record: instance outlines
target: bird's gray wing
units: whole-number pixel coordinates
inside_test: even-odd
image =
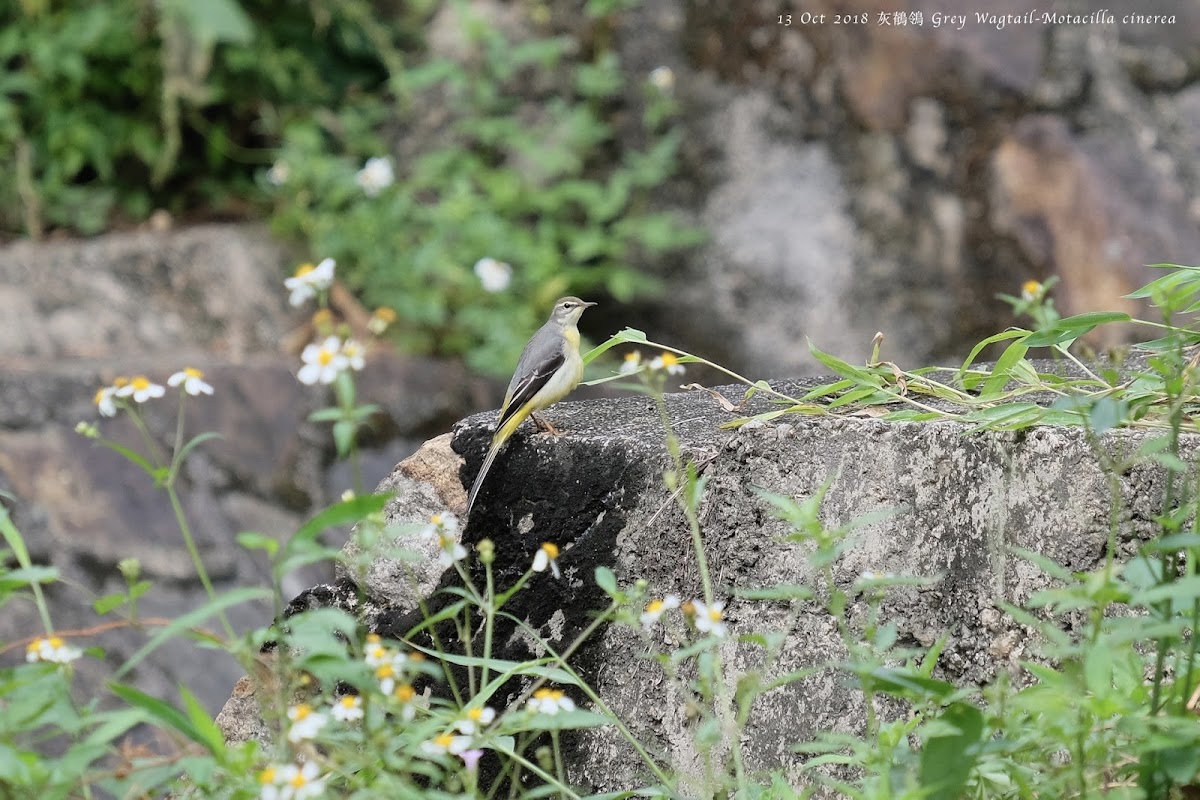
[[[507,392],[506,401],[497,424],[498,431],[533,397],[540,391],[565,361],[562,337],[555,326],[547,323],[531,339],[522,353]]]

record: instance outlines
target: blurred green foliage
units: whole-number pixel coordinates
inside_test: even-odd
[[[646,84],[647,121],[635,125],[648,143],[644,150],[622,147],[610,118],[626,85],[615,52],[601,48],[582,58],[578,40],[549,34],[510,42],[498,28],[467,16],[465,5],[458,7],[458,40],[446,46],[466,54],[457,60],[441,57],[415,58],[393,81],[396,93],[364,95],[346,103],[334,117],[298,120],[287,128],[280,157],[288,178],[278,189],[277,229],[309,237],[315,253],[338,259],[339,275],[370,302],[397,310],[400,335],[409,350],[465,355],[475,369],[507,374],[528,334],[542,322],[556,297],[571,292],[593,297],[599,292],[625,302],[656,287],[656,281],[637,265],[646,257],[698,242],[697,232],[648,207],[647,193],[673,173],[678,139],[659,121],[670,118],[671,95]],[[373,195],[356,185],[355,176],[367,158],[393,153],[398,140],[409,153],[396,167],[396,180]],[[512,265],[511,284],[491,292],[471,268],[484,257]]]
[[[297,0],[25,0],[0,14],[0,167],[15,179],[0,183],[0,231],[38,236],[55,227],[87,234],[146,217],[154,208],[205,218],[273,213],[276,232],[303,240],[315,259],[336,257],[339,277],[371,304],[397,310],[396,333],[407,350],[467,356],[474,367],[503,374],[557,296],[569,292],[627,300],[658,285],[645,268],[653,256],[699,242],[700,233],[649,207],[649,191],[673,174],[679,138],[671,129],[676,106],[670,90],[646,80],[631,94],[611,41],[616,19],[630,1],[589,2],[566,31],[547,6],[489,6],[500,21],[473,16],[472,3],[428,0],[382,6],[356,0],[323,3]],[[373,156],[392,159],[395,181],[367,192],[355,176]],[[511,264],[511,283],[485,286],[472,268],[483,257]],[[426,48],[426,35],[436,26],[443,46]]]
[[[308,114],[348,92],[377,87],[387,75],[358,24],[370,7],[350,0],[328,5],[266,0],[112,0],[100,4],[86,0],[26,0],[0,7],[0,168],[15,179],[0,183],[0,231],[38,236],[54,227],[92,235],[122,221],[141,221],[156,207],[180,214],[202,209],[204,216],[247,214],[262,200],[252,177],[270,157],[285,120]],[[401,20],[394,32],[399,44],[414,27]]]

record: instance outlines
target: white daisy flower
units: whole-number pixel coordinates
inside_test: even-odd
[[[646,606],[644,611],[639,618],[644,627],[649,627],[655,624],[666,611],[680,607],[681,602],[679,596],[672,594],[668,594],[664,598],[651,600]]]
[[[532,570],[536,572],[543,572],[549,567],[555,579],[561,578],[561,574],[557,563],[557,559],[559,555],[559,548],[552,543],[544,543],[537,552],[533,561]]]
[[[490,257],[478,259],[474,266],[474,271],[486,292],[493,293],[498,293],[507,289],[511,282],[512,270],[511,265]]]
[[[37,638],[26,647],[26,661],[31,663],[40,662],[66,664],[78,659],[82,656],[82,651],[66,643],[61,637],[55,636]]]
[[[287,735],[288,740],[293,743],[313,739],[329,719],[323,714],[315,711],[308,704],[299,704],[288,709],[288,717],[292,722]]]
[[[724,602],[716,601],[711,606],[707,606],[701,601],[695,600],[690,602],[693,609],[693,621],[698,631],[706,634],[710,633],[718,638],[722,638],[727,635],[728,629],[723,616]]]
[[[137,376],[116,390],[116,397],[130,397],[139,404],[153,398],[161,398],[165,393],[165,387],[152,382],[145,376]]]
[[[301,355],[304,365],[297,374],[298,380],[307,385],[332,383],[348,365],[348,360],[341,350],[342,342],[337,336],[330,336],[321,344],[314,343],[307,345]]]
[[[527,703],[527,708],[534,712],[549,715],[555,715],[561,712],[575,711],[576,705],[562,690],[547,688],[541,688],[534,693]]]
[[[494,709],[485,706],[469,709],[462,718],[456,721],[455,726],[459,732],[465,735],[473,735],[489,724],[495,719],[496,713]]]
[[[201,394],[213,395],[213,387],[204,380],[204,373],[198,369],[188,367],[181,371],[177,372],[170,376],[167,383],[171,387],[183,386],[183,391],[192,396],[197,396]]]
[[[395,179],[393,166],[390,157],[373,157],[368,159],[362,169],[356,173],[355,181],[368,197],[375,197],[385,189],[393,184]]]
[[[348,694],[343,696],[333,704],[330,712],[333,718],[341,722],[347,722],[359,720],[363,718],[364,714],[362,699],[359,695],[353,694]]]

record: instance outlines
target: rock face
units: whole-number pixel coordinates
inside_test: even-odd
[[[117,376],[144,373],[158,382],[187,365],[202,369],[215,395],[188,401],[188,434],[215,430],[221,437],[194,450],[181,476],[180,493],[201,554],[219,593],[241,586],[270,586],[266,559],[248,554],[234,540],[239,531],[258,531],[279,539],[289,537],[312,510],[325,506],[353,483],[348,471],[335,465],[328,428],[307,422],[308,414],[328,403],[323,393],[295,381],[296,357],[282,352],[287,332],[298,322],[287,307],[282,280],[289,270],[283,249],[258,227],[217,225],[175,232],[116,234],[82,242],[18,243],[0,249],[0,313],[10,332],[0,350],[0,488],[36,562],[57,566],[69,583],[54,584],[49,593],[53,620],[59,631],[80,632],[109,621],[90,610],[92,599],[125,589],[117,563],[135,556],[154,587],[138,604],[142,618],[181,616],[206,602],[166,495],[134,464],[74,433],[77,421],[98,421],[105,435],[125,445],[145,449],[139,434],[126,418],[100,419],[92,402],[94,392]],[[371,488],[426,437],[490,398],[488,386],[469,378],[460,366],[375,352],[361,376],[359,395],[383,407],[363,454],[363,478]],[[197,660],[193,644],[179,639],[142,663],[130,678],[145,691],[172,699],[180,682],[216,710],[242,672],[234,661]],[[106,648],[108,665],[81,662],[82,692],[100,693],[106,676],[146,642],[146,631],[118,628],[80,640]],[[17,641],[41,630],[36,611],[30,604],[13,604],[0,622],[0,641]],[[147,406],[149,428],[161,445],[173,438],[177,403],[166,399]],[[235,608],[231,620],[239,631],[269,623],[270,603]],[[285,599],[331,574],[327,567],[292,576],[284,587]]]
[[[820,517],[831,528],[876,511],[894,512],[862,527],[833,572],[838,586],[849,587],[865,572],[936,578],[932,587],[899,591],[884,607],[884,619],[896,623],[900,642],[929,647],[945,632],[951,636],[938,664],[942,675],[964,684],[983,683],[1027,656],[1028,632],[999,611],[1001,601],[1019,603],[1049,583],[1038,569],[1008,553],[1009,546],[1027,547],[1075,570],[1091,570],[1105,557],[1111,496],[1109,483],[1082,431],[1047,427],[1025,432],[965,434],[967,426],[951,422],[890,424],[866,418],[786,418],[729,432],[716,429],[728,417],[706,394],[669,395],[666,406],[685,451],[705,466],[707,490],[699,511],[708,563],[733,634],[782,633],[786,638],[778,660],[764,665],[761,647],[728,643],[722,654],[735,671],[763,669],[767,679],[840,659],[846,650],[830,616],[816,606],[735,600],[738,591],[784,584],[822,585],[805,546],[784,542],[787,527],[773,517],[758,488],[806,501],[830,484]],[[498,461],[466,531],[467,540],[490,536],[519,572],[542,540],[558,543],[563,580],[541,578],[518,597],[513,610],[560,652],[591,620],[590,612],[608,604],[592,578],[595,566],[610,566],[624,587],[646,579],[653,595],[702,596],[687,523],[660,477],[669,461],[658,414],[641,398],[562,406],[556,416],[572,433],[564,439],[536,436],[520,440]],[[612,624],[579,652],[576,665],[633,732],[684,776],[685,787],[702,772],[686,710],[690,696],[645,657],[647,642],[640,632]],[[790,746],[823,731],[853,731],[863,722],[861,699],[830,670],[775,691],[760,700],[743,741],[752,767],[784,767],[796,785],[805,782]],[[598,790],[626,790],[650,782],[644,769],[614,730],[585,735],[574,752],[573,775],[580,784]],[[1164,490],[1164,471],[1140,466],[1121,476],[1118,548],[1128,556],[1148,534]],[[467,457],[463,483],[472,478],[486,446],[486,418],[475,417],[456,429],[455,447]],[[1131,454],[1145,437],[1122,433],[1104,439],[1109,453]],[[651,643],[665,650],[681,645],[657,630]],[[720,391],[736,403],[742,390],[728,386]],[[861,597],[851,616],[866,609]],[[694,782],[682,796],[697,796]],[[799,385],[783,385],[796,397]]]
[[[831,529],[871,513],[886,512],[854,531],[852,545],[832,569],[835,583],[847,589],[868,572],[930,578],[931,585],[894,591],[883,607],[883,620],[896,624],[899,643],[926,647],[948,634],[937,673],[962,684],[983,683],[1031,656],[1029,632],[1002,613],[1001,602],[1019,603],[1050,582],[1037,568],[1008,552],[1014,546],[1036,551],[1073,570],[1091,570],[1105,557],[1112,496],[1098,455],[1080,430],[1048,427],[1017,433],[966,433],[968,425],[953,422],[887,423],[865,417],[786,417],[728,432],[717,427],[732,417],[704,393],[667,395],[666,410],[686,455],[701,464],[708,485],[698,512],[716,596],[725,601],[731,635],[721,654],[735,672],[762,669],[768,679],[845,657],[845,646],[833,620],[817,602],[780,603],[738,599],[740,590],[801,584],[820,592],[823,578],[809,560],[810,546],[786,542],[787,526],[773,516],[759,489],[807,501],[828,485],[820,519]],[[504,607],[561,653],[610,601],[592,577],[598,565],[614,569],[623,588],[645,579],[652,595],[702,596],[688,524],[661,478],[670,461],[658,412],[650,400],[637,398],[558,404],[552,418],[570,431],[559,438],[522,430],[498,459],[462,536],[468,545],[488,536],[496,545],[496,584],[501,590],[526,570],[541,542],[558,544],[561,581],[542,573]],[[705,796],[696,781],[702,770],[687,709],[692,697],[645,656],[650,647],[666,652],[688,642],[678,619],[649,632],[609,624],[579,650],[572,663],[640,740],[682,776],[681,797]],[[826,669],[760,699],[743,740],[750,768],[783,768],[795,786],[806,781],[790,746],[823,731],[855,732],[864,720],[861,700],[840,675]],[[420,519],[438,504],[461,512],[461,485],[471,484],[490,439],[491,415],[477,415],[456,426],[452,447],[466,459],[456,482],[446,483],[459,464],[440,439],[387,482],[400,491],[387,512],[393,521]],[[598,791],[630,790],[653,782],[628,745],[611,729],[576,737],[569,755],[573,782]],[[1150,534],[1164,490],[1163,470],[1136,466],[1117,477],[1122,511],[1115,534],[1119,557],[1131,555]],[[416,620],[396,584],[411,585],[404,568],[381,564],[363,584],[371,598],[367,624],[388,636],[403,636]],[[223,715],[222,724],[233,736],[263,735],[244,687]],[[545,655],[530,637],[502,624],[495,636],[505,658],[526,659]],[[758,645],[735,643],[738,634],[782,634],[779,657],[767,664]],[[1124,431],[1107,436],[1099,446],[1109,454],[1132,454],[1146,437]],[[318,587],[307,596],[331,602],[343,588]],[[861,619],[867,604],[857,595],[848,617]],[[776,384],[796,397],[811,383]],[[741,387],[717,389],[733,403],[741,399]],[[1200,443],[1188,436],[1185,455],[1194,456]],[[433,587],[438,577],[426,574],[423,590]],[[769,408],[755,399],[751,412]]]
[[[663,0],[623,16],[617,39],[625,63],[637,75],[664,64],[677,72],[676,91],[684,118],[684,171],[662,194],[704,224],[711,240],[674,273],[669,303],[649,310],[643,327],[653,335],[670,331],[687,347],[753,377],[810,373],[816,368],[803,339],[857,361],[868,354],[875,331],[887,334],[886,354],[910,365],[958,358],[963,346],[1012,324],[1011,310],[995,294],[1017,294],[1023,281],[1058,275],[1060,311],[1132,310],[1122,296],[1150,279],[1153,262],[1195,263],[1200,246],[1200,179],[1195,120],[1200,48],[1183,33],[1200,27],[1200,7],[1168,2],[1140,4],[1137,14],[1174,14],[1174,23],[1143,22],[1112,11],[1098,0],[1072,4],[1072,14],[1114,14],[1111,23],[1079,24],[1020,21],[1030,4],[973,0],[955,4],[951,22],[929,10],[898,13],[894,3],[821,0],[799,6],[773,2]]]

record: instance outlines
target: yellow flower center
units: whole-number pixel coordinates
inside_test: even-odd
[[[135,391],[144,391],[150,386],[151,382],[144,376],[137,376],[130,382]]]
[[[202,371],[196,368],[186,367],[183,371],[187,378],[192,379],[201,379],[205,376]]]
[[[632,363],[636,363],[640,361],[640,352],[636,351],[632,351],[624,354],[624,361]]]
[[[328,366],[334,358],[334,353],[327,349],[322,349],[319,354],[318,359],[318,363],[322,366]]]
[[[483,708],[473,708],[468,711],[467,715],[468,719],[475,721],[479,721],[482,717],[483,713]]]
[[[108,386],[97,391],[94,397],[94,404],[99,405],[102,401],[109,390]]]
[[[559,549],[554,543],[544,543],[541,548],[551,560],[557,559],[559,553]]]
[[[301,277],[315,270],[315,266],[310,263],[302,263],[297,269],[294,275],[296,277]]]
[[[718,622],[722,619],[723,613],[719,610],[714,608],[708,610],[708,617],[714,622]]]
[[[381,637],[377,634],[370,634],[366,637],[366,641],[372,643],[376,643],[381,641]]]
[[[664,368],[669,368],[679,364],[679,359],[674,353],[664,352],[661,357]]]
[[[300,772],[297,772],[292,778],[289,783],[289,785],[295,788],[300,788],[304,786],[308,783],[308,779]]]
[[[415,698],[415,690],[410,684],[402,684],[395,691],[395,697],[402,702],[409,702]]]
[[[64,645],[64,641],[61,637],[53,636],[48,639],[48,641],[51,647],[56,649],[60,648]]]
[[[658,598],[649,602],[646,607],[646,611],[652,613],[656,613],[662,610],[664,606],[664,602]]]
[[[435,738],[434,742],[437,746],[448,749],[453,742],[453,735],[446,733],[448,734],[442,734]]]
[[[443,518],[441,514],[433,514],[430,519],[431,523],[439,526],[443,524]]]
[[[344,707],[348,709],[356,708],[359,702],[359,698],[355,695],[347,695],[341,698],[340,704]]]
[[[389,307],[380,307],[375,310],[373,315],[380,320],[387,323],[391,323],[395,321],[397,317],[397,314],[395,310]]]
[[[112,385],[116,388],[121,388],[130,383],[129,378],[122,376],[118,376],[120,377],[115,378]]]
[[[276,777],[276,770],[273,768],[268,768],[260,772],[258,777],[260,784],[265,785],[274,784]]]
[[[383,664],[376,669],[376,677],[382,680],[383,679],[394,677],[395,672],[393,666],[390,664]]]
[[[1022,289],[1023,293],[1028,295],[1035,296],[1042,290],[1042,284],[1035,280],[1029,280],[1023,284]]]

